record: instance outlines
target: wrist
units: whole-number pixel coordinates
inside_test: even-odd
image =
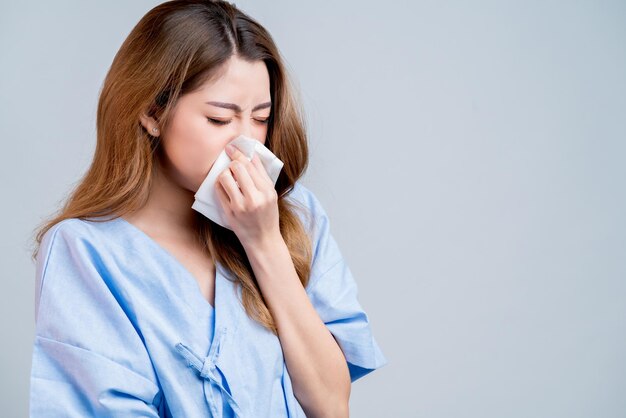
[[[286,246],[285,242],[280,231],[274,231],[274,232],[263,235],[257,239],[245,241],[244,243],[242,240],[242,245],[248,254],[253,253],[273,253],[279,249],[283,246]]]

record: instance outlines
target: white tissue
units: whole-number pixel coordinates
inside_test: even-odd
[[[225,148],[219,155],[205,179],[200,186],[194,196],[195,200],[191,207],[213,221],[224,227],[233,230],[228,222],[219,200],[215,186],[218,176],[223,170],[227,169],[232,160],[226,153]],[[256,153],[258,155],[269,176],[275,184],[283,166],[283,162],[279,159],[266,147],[258,140],[241,135],[229,143],[235,145],[250,161]]]

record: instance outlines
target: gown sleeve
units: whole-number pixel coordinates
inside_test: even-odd
[[[29,407],[31,417],[84,417],[88,416],[109,417],[130,416],[157,417],[162,396],[153,367],[140,335],[127,315],[127,311],[121,302],[123,290],[116,288],[112,279],[115,269],[108,268],[96,245],[87,225],[78,219],[67,219],[53,226],[45,234],[38,254],[35,299],[35,334],[31,366]]]
[[[352,382],[381,367],[388,363],[373,335],[368,316],[361,306],[357,298],[358,290],[357,283],[330,230],[329,218],[320,202],[312,192],[301,184],[296,183],[294,194],[302,199],[310,214],[305,222],[312,234],[313,256],[310,278],[305,289],[314,307],[342,350],[346,359]]]

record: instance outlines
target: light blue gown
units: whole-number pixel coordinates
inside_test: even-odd
[[[68,219],[56,224],[45,234],[37,260],[35,302],[36,334],[34,338],[30,388],[30,417],[306,417],[294,394],[278,337],[248,317],[240,302],[241,292],[221,263],[216,265],[215,309],[204,298],[194,277],[176,258],[139,229],[121,218],[102,221]],[[352,382],[388,363],[372,334],[368,318],[357,300],[357,285],[330,231],[328,218],[319,201],[309,189],[297,182],[288,197],[308,208],[313,218],[300,217],[311,232],[313,247],[312,271],[306,291],[317,312],[337,341],[345,355]]]

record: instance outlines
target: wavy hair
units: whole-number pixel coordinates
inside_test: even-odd
[[[295,91],[273,39],[265,28],[228,1],[194,0],[171,0],[154,7],[133,28],[115,56],[101,88],[97,109],[97,142],[92,162],[59,211],[36,228],[35,248],[31,256],[36,259],[44,235],[55,223],[71,218],[120,217],[138,210],[146,203],[158,164],[159,137],[152,136],[140,123],[140,114],[148,108],[147,115],[156,118],[165,132],[173,108],[181,96],[194,91],[207,81],[219,76],[229,58],[236,55],[249,62],[264,61],[269,74],[272,108],[265,145],[285,163],[275,185],[278,195],[280,231],[287,245],[301,283],[305,287],[309,278],[312,253],[310,237],[296,212],[307,208],[285,199],[308,165],[308,149],[303,112],[293,95]],[[243,305],[248,315],[277,335],[276,325],[265,302],[244,249],[234,232],[197,213],[197,238],[209,255],[232,272],[241,288]]]

